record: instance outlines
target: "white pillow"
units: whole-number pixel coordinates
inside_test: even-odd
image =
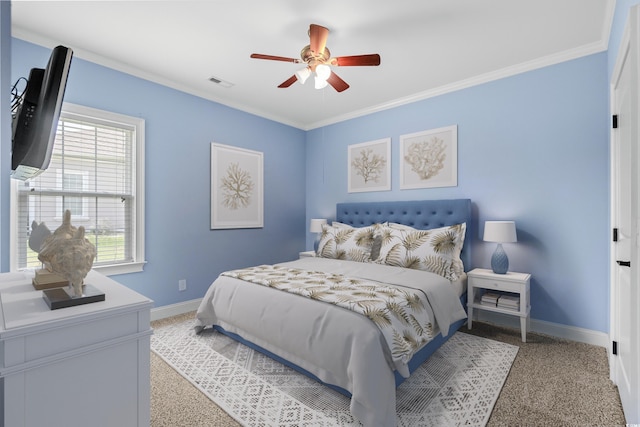
[[[419,230],[408,226],[397,224],[391,224],[380,231],[382,243],[379,254],[375,262],[383,264],[428,271],[441,275],[451,281],[456,281],[465,270],[460,255],[464,241],[467,223],[463,223],[429,230]]]
[[[367,262],[371,261],[371,248],[379,225],[375,224],[367,227],[358,228],[345,224],[333,222],[331,226],[324,224],[322,227],[322,232],[318,246],[317,252],[317,256],[325,258],[349,260],[350,261]]]

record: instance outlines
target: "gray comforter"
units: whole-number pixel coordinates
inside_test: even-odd
[[[337,306],[230,277],[220,276],[209,288],[197,312],[197,329],[213,325],[218,325],[311,372],[324,382],[346,389],[352,394],[350,410],[365,426],[396,426],[394,369],[406,376],[408,367],[394,365],[389,348],[378,327],[365,316]],[[304,258],[280,265],[295,268],[341,274],[350,277],[372,280],[396,286],[418,287],[427,295],[436,329],[446,336],[452,323],[467,317],[456,291],[449,281],[433,273],[375,264],[315,258]]]

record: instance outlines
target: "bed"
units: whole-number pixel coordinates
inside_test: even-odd
[[[350,411],[365,426],[395,426],[395,388],[444,343],[466,320],[466,273],[471,264],[471,201],[466,199],[424,201],[337,203],[335,224],[325,226],[316,257],[307,257],[271,266],[256,266],[222,273],[211,285],[197,311],[196,332],[209,326],[351,397]],[[451,262],[432,256],[415,257],[423,247],[407,244],[409,232],[414,236],[449,236],[445,243],[455,244]],[[373,293],[383,296],[387,304],[382,321]],[[360,238],[345,242],[339,239],[343,230]],[[396,310],[395,298],[400,295],[409,303]],[[404,235],[403,246],[393,239]],[[350,293],[347,298],[339,293],[343,289]],[[358,241],[357,248],[344,246]],[[361,244],[365,232],[369,240]],[[364,257],[357,251],[366,248]],[[416,262],[426,264],[416,268]],[[431,230],[428,234],[417,230]]]

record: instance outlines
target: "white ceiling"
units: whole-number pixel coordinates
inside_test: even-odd
[[[616,0],[329,0],[319,1],[297,0],[124,1],[12,1],[12,34],[16,37],[49,47],[61,44],[72,48],[76,56],[248,112],[306,130],[536,68],[606,50]],[[380,53],[381,65],[377,67],[333,67],[334,72],[352,86],[340,94],[330,87],[316,91],[311,78],[305,85],[297,83],[286,89],[276,87],[300,68],[301,64],[251,59],[249,54],[256,53],[298,58],[301,49],[309,43],[307,31],[312,22],[330,29],[327,45],[333,56]],[[225,88],[208,81],[211,76],[233,83],[232,88]]]

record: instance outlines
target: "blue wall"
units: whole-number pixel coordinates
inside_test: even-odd
[[[0,2],[0,172],[11,169],[10,157],[11,145],[11,136],[10,91],[12,86],[11,77],[11,60],[10,56],[11,48],[11,2]],[[10,197],[0,197],[0,267],[9,264],[10,246],[9,224],[10,220]],[[0,195],[8,194],[10,188],[8,179],[0,179]]]
[[[155,300],[156,307],[202,297],[213,279],[223,270],[255,264],[279,262],[296,258],[305,245],[305,192],[304,183],[305,133],[300,130],[233,109],[76,58],[73,59],[64,101],[143,118],[146,122],[146,258],[148,262],[142,273],[113,276],[116,280]],[[215,142],[264,152],[264,229],[210,230],[210,142]],[[12,78],[27,76],[30,67],[46,65],[50,50],[16,39],[12,39]],[[178,292],[178,279],[187,279],[188,289],[184,292]],[[9,170],[3,170],[1,176],[8,180]],[[8,203],[9,195],[2,193],[3,203]]]
[[[516,221],[519,243],[503,245],[509,256],[511,271],[532,272],[532,318],[604,332],[608,331],[609,176],[607,54],[601,53],[336,124],[307,132],[307,219],[317,217],[335,218],[335,202],[375,200],[403,200],[449,198],[471,198],[474,206],[474,236],[473,267],[488,267],[495,245],[480,241],[485,220],[507,219]],[[458,124],[458,187],[399,191],[399,135]],[[384,138],[392,137],[392,190],[387,192],[347,193],[347,145]],[[313,237],[308,235],[307,246],[311,246]]]

